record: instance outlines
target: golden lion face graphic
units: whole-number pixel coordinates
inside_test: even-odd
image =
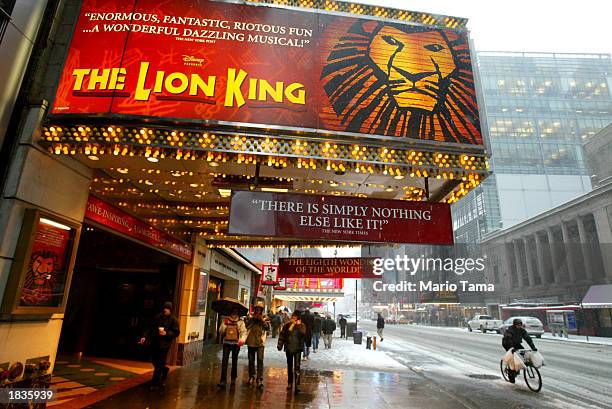
[[[39,251],[32,254],[24,282],[21,299],[23,305],[44,305],[52,300],[53,294],[53,286],[56,280],[58,272],[58,259],[56,254],[50,251]]]
[[[330,34],[326,47],[330,49],[326,64],[323,68],[320,77],[331,108],[323,113],[322,118],[330,128],[350,132],[405,137],[418,139],[470,144],[482,144],[482,140],[471,61],[466,33],[443,29],[362,20],[358,20],[346,29],[337,26],[336,20],[330,20],[328,27]],[[339,40],[336,33],[346,30]]]
[[[421,109],[431,112],[437,103],[441,94],[441,82],[449,76],[456,68],[448,43],[438,32],[431,32],[423,38],[418,38],[416,33],[409,34],[390,26],[383,26],[374,37],[368,50],[368,54],[376,66],[387,75],[390,92],[399,107]]]
[[[46,282],[50,279],[55,269],[55,257],[45,257],[42,255],[38,254],[34,255],[31,261],[30,269],[32,274],[34,284],[38,286],[44,286]]]

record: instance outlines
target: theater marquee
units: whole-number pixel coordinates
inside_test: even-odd
[[[482,145],[467,31],[293,10],[204,1],[110,0],[84,0],[52,111],[56,115],[70,114],[151,117],[195,122],[243,124],[259,128],[273,126],[288,130],[303,129],[400,137],[476,146]]]

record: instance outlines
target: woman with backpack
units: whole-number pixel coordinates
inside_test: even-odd
[[[238,354],[242,345],[244,345],[247,335],[247,330],[245,324],[239,315],[239,309],[234,309],[229,316],[224,319],[219,329],[219,331],[223,344],[222,367],[221,372],[221,379],[218,386],[222,388],[226,386],[228,364],[230,352],[231,352],[232,356],[231,385],[235,385],[237,376]]]

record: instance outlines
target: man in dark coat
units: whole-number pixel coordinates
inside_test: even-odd
[[[280,351],[284,349],[286,354],[288,375],[288,383],[287,390],[291,390],[295,383],[295,393],[299,393],[301,354],[304,348],[304,344],[306,333],[306,326],[300,321],[300,315],[298,311],[294,311],[289,322],[284,325],[279,336],[277,348]]]
[[[525,349],[522,345],[522,340],[525,340],[533,351],[538,351],[531,338],[523,327],[523,321],[519,318],[513,319],[513,325],[507,329],[502,340],[502,345],[507,352],[510,349],[516,350]],[[508,368],[509,381],[514,383],[517,372]]]
[[[312,329],[314,321],[314,317],[307,308],[302,315],[301,319],[302,323],[306,326],[306,335],[304,345],[304,360],[309,360],[310,348],[312,344]]]
[[[313,352],[316,353],[318,349],[321,332],[322,326],[322,320],[320,316],[316,311],[314,314],[313,320],[312,331],[312,344]]]
[[[331,317],[332,316],[327,316],[327,318],[322,322],[322,326],[323,338],[326,350],[331,348],[333,332],[336,330],[336,325],[334,321]]]
[[[272,313],[270,316],[270,321],[272,329],[272,338],[276,338],[282,325],[282,321],[280,312],[278,313]]]
[[[339,321],[338,321],[340,326],[341,332],[341,338],[347,338],[346,330],[347,324],[347,319],[342,315],[341,314]]]
[[[378,312],[377,323],[377,332],[380,338],[381,343],[382,342],[384,338],[383,337],[383,330],[385,325],[385,321],[381,314],[379,313]]]
[[[163,306],[162,312],[155,316],[150,326],[145,332],[140,340],[140,344],[143,344],[149,340],[151,349],[151,359],[154,369],[151,384],[151,389],[157,389],[160,385],[164,386],[169,370],[166,364],[167,356],[170,348],[173,341],[180,333],[178,321],[172,313],[172,302],[165,302]]]

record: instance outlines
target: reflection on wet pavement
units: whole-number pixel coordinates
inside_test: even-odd
[[[461,408],[465,406],[451,396],[444,394],[435,385],[409,370],[382,373],[374,368],[370,370],[332,369],[309,369],[307,364],[317,360],[317,355],[311,354],[310,360],[304,363],[302,373],[301,392],[296,394],[286,390],[287,376],[282,354],[266,350],[266,366],[264,378],[265,388],[259,389],[246,385],[248,377],[246,353],[240,352],[238,383],[225,389],[217,389],[220,373],[218,352],[219,348],[215,346],[207,349],[202,363],[190,365],[176,370],[170,375],[167,387],[163,390],[151,392],[145,384],[111,397],[92,406],[96,408],[205,408],[212,407],[220,409],[227,408],[328,408],[332,407],[353,408]],[[324,362],[317,362],[316,368],[320,368]]]

